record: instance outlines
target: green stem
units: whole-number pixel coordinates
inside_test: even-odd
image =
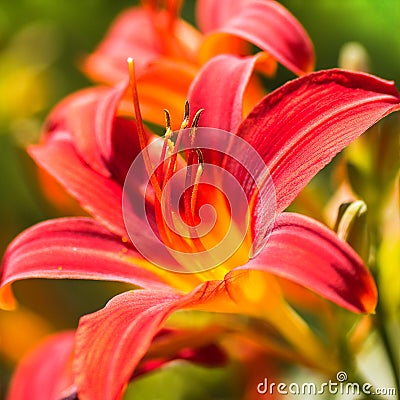
[[[385,321],[387,321],[387,313],[383,303],[379,292],[380,290],[380,275],[379,273],[380,269],[375,260],[371,268],[378,290],[378,301],[376,309],[375,320],[378,333],[379,334],[387,357],[388,363],[391,369],[396,389],[396,396],[398,400],[400,400],[400,375],[399,360],[396,360],[395,349],[391,341],[390,336]],[[377,227],[377,223],[374,230],[372,230],[372,238],[375,249],[378,249],[381,242],[381,236]]]
[[[391,368],[396,388],[397,395],[397,399],[400,400],[400,370],[398,360],[396,359],[394,346],[393,346],[385,323],[386,317],[385,319],[386,313],[382,304],[379,299],[376,311],[375,319],[377,324],[377,328],[379,333],[382,340],[383,346],[385,350],[389,364]]]
[[[345,336],[338,342],[339,348],[339,354],[341,366],[342,370],[348,374],[348,379],[346,379],[346,382],[353,383],[357,383],[361,391],[363,387],[366,384],[372,385],[368,381],[363,375],[359,369],[356,364],[354,355],[350,351],[349,344]],[[363,399],[374,400],[383,400],[386,398],[381,395],[374,394],[376,391],[374,387],[369,387],[370,394],[364,394]],[[391,362],[395,361],[393,356],[393,352],[390,352],[391,358]],[[377,315],[382,316],[381,310],[377,309]],[[386,335],[387,343],[389,343],[389,338],[385,329]],[[339,394],[334,397],[340,400]],[[396,390],[398,396],[399,392],[398,387]],[[384,338],[382,342],[385,342]]]
[[[360,388],[362,388],[364,384],[368,383],[364,377],[359,373],[355,372],[354,375],[351,376],[350,379],[353,382],[357,382]],[[369,396],[364,398],[366,399],[371,400],[384,400],[384,397],[381,395],[371,394],[374,393],[375,391],[374,387],[372,387],[368,390],[372,393],[367,395]]]

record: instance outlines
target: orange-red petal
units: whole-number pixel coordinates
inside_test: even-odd
[[[312,43],[304,29],[289,11],[277,2],[269,0],[252,0],[248,1],[234,0],[227,3],[222,1],[200,0],[197,7],[197,11],[200,27],[209,34],[203,42],[199,54],[206,58],[213,53],[211,48],[220,43],[219,36],[223,34],[228,34],[246,41],[258,47],[269,54],[280,63],[295,73],[301,75],[312,70],[314,66],[314,55]]]
[[[74,340],[74,332],[70,331],[66,331],[49,337],[24,358],[13,377],[8,395],[6,400],[54,400],[63,398],[69,395],[73,389],[73,380],[71,368]]]

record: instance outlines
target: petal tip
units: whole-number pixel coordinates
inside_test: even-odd
[[[0,288],[0,309],[8,311],[11,311],[16,309],[18,304],[14,296],[11,288],[11,284],[10,283]]]

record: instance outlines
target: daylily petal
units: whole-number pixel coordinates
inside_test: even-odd
[[[71,141],[66,138],[54,138],[41,145],[31,146],[28,150],[30,154],[36,162],[59,181],[66,189],[70,194],[76,198],[84,209],[94,216],[113,232],[121,237],[127,237],[122,214],[122,187],[117,182],[98,173],[85,163],[77,153],[74,146]]]
[[[273,278],[267,273],[252,271],[232,271],[224,281],[208,281],[186,295],[157,290],[136,290],[116,296],[101,311],[82,317],[77,331],[74,366],[75,380],[79,396],[83,400],[95,398],[101,398],[105,400],[116,400],[121,398],[124,389],[136,367],[149,348],[151,342],[171,313],[180,309],[193,309],[212,312],[241,313],[263,318],[279,328],[283,334],[308,361],[322,364],[330,355],[317,340],[309,328],[286,304]]]
[[[270,54],[279,62],[295,73],[299,75],[309,72],[313,69],[314,59],[313,46],[306,32],[297,20],[281,5],[277,2],[268,0],[252,0],[248,1],[238,0],[230,1],[228,8],[226,3],[209,0],[199,0],[197,11],[199,18],[199,26],[210,35],[204,41],[199,53],[208,56],[212,52],[208,49],[217,45],[219,34],[229,34],[240,38],[257,46],[262,50]]]
[[[151,346],[142,361],[143,367],[140,365],[141,371],[135,370],[134,376],[143,372],[143,368],[149,362],[156,360],[162,360],[166,361],[176,359],[181,359],[190,360],[202,365],[211,366],[221,366],[226,364],[227,360],[227,356],[220,346],[216,344],[217,338],[227,331],[222,327],[210,325],[204,328],[199,327],[188,329],[163,328],[156,336],[152,342]]]
[[[223,1],[203,0],[198,0],[196,4],[196,11],[197,23],[203,33],[208,33],[223,26],[231,19],[240,13],[241,10],[244,6],[247,0],[236,0],[230,1],[229,8]]]
[[[121,13],[114,22],[108,33],[95,52],[86,59],[83,65],[84,71],[95,80],[113,84],[126,80],[126,59],[130,57],[134,58],[138,77],[140,77],[150,63],[168,55],[178,60],[193,59],[200,40],[200,34],[192,27],[181,19],[176,19],[172,28],[169,19],[169,13],[164,10],[158,11],[137,7]]]
[[[113,88],[100,99],[92,119],[93,131],[87,134],[96,137],[97,151],[105,162],[115,181],[119,182],[122,187],[128,171],[133,161],[141,150],[137,132],[137,126],[134,121],[117,116],[119,107],[127,90],[127,83],[123,82]],[[132,104],[130,103],[129,116],[132,116],[133,112]],[[146,129],[144,133],[150,137],[150,134]],[[89,118],[85,116],[80,119]]]
[[[111,128],[107,138],[108,142],[104,141],[103,146],[109,145],[104,150],[108,152],[103,156],[107,161],[108,167],[112,174],[113,179],[122,187],[132,163],[140,151],[139,139],[137,133],[137,127],[134,121],[118,117],[113,119]],[[145,133],[150,136],[146,129]]]
[[[111,233],[94,220],[87,218],[65,218],[40,223],[20,234],[9,246],[3,261],[1,280],[2,290],[6,289],[14,281],[30,278],[40,278],[63,279],[68,278],[105,280],[125,282],[146,288],[167,287],[157,275],[142,268],[149,263],[130,245]],[[11,299],[7,299],[9,306]]]
[[[181,122],[183,109],[189,87],[197,72],[197,66],[181,60],[175,60],[164,57],[148,65],[145,72],[137,78],[138,90],[140,101],[142,114],[144,119],[162,126],[165,124],[163,109],[167,108],[171,115],[173,129],[178,129]]]
[[[173,311],[207,301],[213,297],[210,287],[208,284],[186,296],[164,291],[138,290],[124,293],[113,298],[102,310],[81,318],[77,332],[74,364],[73,368],[79,397],[81,400],[96,398],[101,398],[105,400],[113,400],[120,399],[123,391],[139,362],[146,353],[154,337],[160,330],[168,317]],[[216,297],[221,293],[229,299],[226,291],[221,292],[216,289],[215,293]],[[214,286],[219,286],[217,282]]]
[[[51,400],[60,399],[70,394],[69,389],[73,386],[73,381],[71,368],[74,339],[74,332],[69,331],[53,335],[48,338],[24,358],[13,377],[7,399],[10,400]]]
[[[80,321],[76,338],[76,350],[73,368],[79,396],[82,400],[89,399],[95,399],[114,400],[119,399],[135,368],[148,349],[153,338],[175,306],[181,296],[168,292],[147,290],[141,291],[126,292],[113,298],[105,308],[95,313],[83,317]]]
[[[139,185],[131,185],[128,194],[132,199],[132,207],[125,207],[124,217],[122,211],[122,185],[113,177],[107,178],[92,170],[80,157],[77,153],[67,134],[60,132],[42,145],[32,146],[29,150],[34,159],[59,181],[79,202],[83,208],[91,214],[113,233],[128,242],[128,235],[125,226],[134,226],[136,239],[141,240],[146,244],[147,248],[152,246],[152,241],[156,239],[152,231],[147,224],[152,224],[154,219],[154,210],[150,200],[146,199],[146,218],[143,217],[143,211],[141,207],[144,194],[140,191],[144,189]],[[186,275],[160,270],[160,274],[167,278],[170,284],[183,290],[193,287],[199,283],[199,279],[196,274]],[[140,174],[137,181],[139,184],[146,180],[146,174]],[[120,161],[116,165],[117,169],[127,168],[126,162],[119,165]],[[5,298],[10,296],[5,287],[2,295]],[[121,120],[116,122],[116,128],[125,121]],[[168,254],[165,250],[166,256],[172,257]],[[152,265],[153,270],[158,268]],[[138,199],[137,203],[133,199]]]
[[[263,251],[241,268],[263,270],[295,282],[311,290],[343,307],[355,312],[373,312],[377,302],[377,292],[375,284],[371,275],[364,265],[361,259],[348,244],[338,238],[335,233],[320,223],[308,217],[293,213],[283,213],[277,216],[274,228]]]
[[[193,82],[190,88],[188,97],[193,113],[202,108],[205,110],[202,114],[199,126],[218,128],[230,132],[235,132],[243,118],[243,97],[245,90],[259,56],[242,58],[225,55],[220,55],[209,61],[200,71]]]
[[[76,199],[66,192],[60,183],[52,176],[43,169],[37,166],[36,171],[35,171],[39,186],[46,199],[48,199],[52,205],[62,212],[66,216],[87,216],[87,214],[80,206]]]
[[[136,60],[136,67],[139,73],[150,62],[158,58],[162,52],[158,38],[157,31],[152,21],[151,14],[148,9],[140,8],[132,8],[121,14],[115,21],[107,34],[106,39],[100,45],[97,50],[86,59],[83,68],[87,74],[96,80],[104,81],[105,77],[107,82],[113,83],[117,83],[126,79],[126,61],[127,57],[134,57]]]
[[[99,101],[106,96],[110,89],[105,87],[94,87],[92,88],[84,89],[66,97],[54,108],[46,120],[43,136],[44,142],[51,140],[51,138],[61,132],[65,135],[69,135],[74,142],[77,150],[86,163],[99,173],[107,177],[111,176],[98,149],[95,132],[95,122]]]
[[[269,168],[276,190],[278,212],[283,211],[314,176],[339,152],[376,122],[388,114],[400,108],[400,96],[393,83],[365,74],[335,69],[309,74],[288,83],[264,98],[253,110],[238,128],[238,135],[243,138],[257,150]]]
[[[66,137],[70,135],[79,156],[95,171],[107,177],[112,176],[123,183],[128,168],[140,150],[136,129],[136,125],[133,121],[121,118],[117,116],[120,104],[127,90],[127,82],[122,82],[113,88],[97,87],[81,90],[69,96],[58,104],[50,114],[46,122],[43,134],[44,138],[43,144],[60,136]],[[133,112],[131,103],[128,113],[131,117]]]
[[[100,96],[97,100],[96,106],[92,115],[88,115],[83,113],[84,110],[77,109],[75,112],[75,118],[85,120],[90,120],[90,125],[91,131],[86,132],[86,136],[90,136],[94,137],[97,146],[96,150],[107,162],[110,167],[113,165],[112,161],[114,161],[112,155],[115,150],[113,144],[114,135],[113,134],[113,125],[117,112],[119,104],[127,90],[128,86],[127,77],[124,82],[122,82],[111,89],[101,97]],[[137,135],[134,128],[131,137],[135,139]],[[125,146],[129,144],[126,142]],[[122,136],[126,139],[125,135]]]

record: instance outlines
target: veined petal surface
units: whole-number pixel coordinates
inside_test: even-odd
[[[314,65],[314,55],[312,43],[304,29],[289,11],[277,2],[269,0],[234,0],[229,2],[229,8],[225,1],[199,0],[197,7],[198,21],[200,26],[208,35],[202,45],[200,53],[209,53],[209,47],[216,47],[220,34],[228,34],[246,41],[258,47],[269,54],[283,65],[295,73],[301,75],[312,70]]]
[[[362,260],[348,244],[338,238],[335,233],[317,221],[299,214],[286,212],[277,215],[274,228],[264,249],[241,269],[262,270],[287,279],[306,287],[343,307],[355,312],[373,312],[375,308],[377,299],[377,290],[373,279]]]
[[[7,291],[11,283],[18,280],[32,278],[69,279],[88,279],[117,281],[129,283],[142,287],[152,288],[156,287],[166,289],[167,285],[156,274],[145,270],[151,266],[129,243],[125,242],[119,237],[114,235],[94,220],[89,218],[63,218],[65,219],[50,220],[36,225],[20,234],[9,246],[3,260],[1,279],[2,291]],[[3,299],[6,307],[13,299]]]

